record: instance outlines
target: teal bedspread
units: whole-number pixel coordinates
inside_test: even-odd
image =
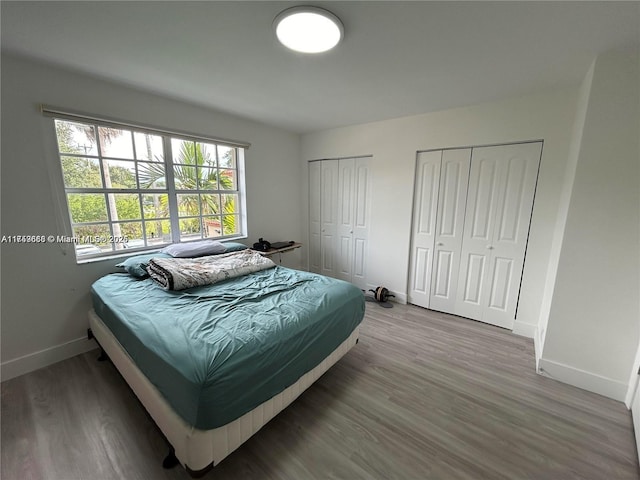
[[[180,291],[164,291],[149,279],[139,280],[125,274],[110,274],[96,281],[92,287],[94,309],[142,371],[179,415],[189,424],[201,429],[216,428],[236,419],[286,388],[316,366],[348,337],[361,321],[364,314],[364,296],[358,288],[349,283],[306,272],[277,267],[212,285]]]

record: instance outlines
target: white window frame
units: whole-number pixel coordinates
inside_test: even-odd
[[[249,148],[250,144],[233,140],[216,138],[134,124],[41,106],[42,115],[50,118],[50,130],[53,135],[58,174],[56,179],[51,178],[55,193],[59,195],[57,202],[61,210],[61,223],[64,234],[55,237],[65,253],[73,246],[79,244],[79,239],[73,236],[74,226],[67,198],[67,193],[93,193],[105,195],[107,214],[107,220],[84,223],[108,225],[113,234],[113,224],[131,221],[141,222],[143,226],[143,237],[147,243],[144,233],[144,225],[147,221],[141,205],[141,219],[113,221],[107,195],[111,193],[144,195],[159,194],[168,195],[169,217],[171,228],[171,240],[156,245],[131,248],[117,249],[115,243],[111,241],[111,250],[99,253],[81,255],[73,248],[77,263],[82,263],[129,255],[156,251],[164,245],[181,242],[180,221],[178,205],[177,194],[194,194],[219,195],[232,194],[237,195],[236,217],[237,233],[215,237],[203,237],[218,240],[244,239],[247,235],[246,195],[245,180],[245,150]],[[99,141],[97,141],[97,155],[77,155],[60,152],[55,126],[55,120],[80,123],[94,126],[97,135],[97,127],[109,127],[127,130],[133,133],[147,133],[162,137],[166,187],[159,189],[143,189],[138,182],[135,189],[106,189],[104,182],[103,160],[111,158],[102,154]],[[173,172],[174,164],[171,143],[172,139],[216,145],[216,169],[221,170],[218,160],[218,146],[235,149],[235,189],[199,190],[181,190],[176,188]],[[99,161],[102,188],[69,188],[64,183],[62,157],[90,157]],[[191,218],[199,218],[201,224],[200,237],[192,241],[202,240],[204,233],[203,219],[209,216],[201,212]],[[136,164],[145,160],[135,159]],[[220,213],[220,221],[225,215]]]

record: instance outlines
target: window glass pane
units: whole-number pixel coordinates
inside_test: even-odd
[[[190,218],[186,219],[180,219],[179,226],[180,224],[180,241],[184,241],[193,240],[201,238],[201,223],[200,218]]]
[[[239,198],[237,194],[226,194],[221,196],[222,198],[223,213],[238,213],[239,209]]]
[[[103,165],[105,185],[106,188],[112,188],[116,189],[120,188],[129,189],[133,189],[137,188],[136,180],[135,163],[130,161],[107,160],[103,160]]]
[[[166,173],[164,164],[160,163],[156,163],[138,162],[138,175],[141,189],[162,189],[166,188]]]
[[[134,140],[136,152],[136,159],[154,162],[163,162],[164,158],[162,138],[161,136],[153,135],[148,133],[134,132]]]
[[[59,151],[65,153],[69,153],[89,155],[97,155],[96,141],[95,136],[95,130],[93,126],[87,124],[56,120],[55,123]]]
[[[210,167],[216,167],[216,144],[200,143],[200,150],[199,165]]]
[[[178,194],[177,197],[179,216],[196,216],[200,215],[200,204],[198,195],[182,195]]]
[[[239,234],[239,215],[225,215],[221,218],[223,218],[223,234],[228,235]]]
[[[71,218],[73,223],[95,222],[108,220],[105,197],[103,194],[88,194],[76,193],[78,194],[69,193],[67,197]]]
[[[143,203],[143,211],[145,219],[158,218],[165,218],[169,217],[169,213],[168,194],[151,194],[149,195],[143,195],[142,199]]]
[[[223,146],[218,146],[218,150],[219,166],[229,168],[236,168],[236,148],[229,147]]]
[[[95,225],[85,225],[75,226],[73,229],[74,236],[81,241],[75,245],[76,255],[79,257],[104,253],[112,252],[112,245],[106,240],[110,240],[111,231],[108,224],[99,224]]]
[[[217,176],[218,176],[217,169],[204,167],[200,167],[198,170],[199,174],[198,182],[199,182],[198,186],[200,190],[218,190]]]
[[[172,241],[171,236],[171,228],[169,219],[162,219],[164,220],[148,221],[145,222],[146,237],[147,245],[150,246],[155,246],[173,242]]]
[[[137,194],[108,194],[111,209],[115,204],[115,213],[112,209],[111,215],[113,221],[122,220],[128,220],[141,219],[142,217],[140,208],[139,197]]]
[[[195,147],[194,142],[179,139],[171,138],[172,155],[174,164],[178,164],[195,165],[195,156],[194,158]]]
[[[65,186],[68,188],[103,188],[99,164],[98,159],[79,157],[68,157],[66,156],[61,158]]]
[[[107,157],[130,159],[134,159],[132,139],[132,132],[128,130],[120,129],[109,127],[98,127],[98,135],[100,142],[102,156]]]
[[[187,166],[174,166],[174,180],[176,189],[181,190],[197,190],[197,173],[195,167]]]
[[[203,215],[220,214],[220,202],[218,194],[212,194],[210,195],[200,195],[201,203],[201,214]]]
[[[220,216],[210,216],[206,217],[203,217],[203,222],[205,226],[204,237],[210,238],[211,237],[220,237],[222,234],[222,225],[221,221]]]
[[[232,170],[227,169],[227,170],[219,170],[220,184],[220,190],[237,190],[236,174],[236,170]]]
[[[121,250],[127,248],[136,248],[145,247],[142,232],[142,222],[123,222],[121,223],[112,223],[115,248],[117,250]]]

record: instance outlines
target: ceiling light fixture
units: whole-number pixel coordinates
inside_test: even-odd
[[[339,18],[330,12],[321,8],[309,6],[297,6],[282,11],[275,19],[273,23],[278,40],[286,47],[295,51],[305,53],[319,53],[327,51],[333,48],[342,40],[344,33],[344,27]]]

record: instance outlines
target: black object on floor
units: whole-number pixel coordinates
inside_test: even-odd
[[[375,290],[370,288],[369,292],[373,292],[373,297],[366,295],[366,292],[364,292],[366,301],[372,301],[377,303],[381,306],[385,308],[392,308],[393,304],[387,301],[390,297],[394,297],[396,296],[388,292],[390,291],[384,287],[379,286]]]

